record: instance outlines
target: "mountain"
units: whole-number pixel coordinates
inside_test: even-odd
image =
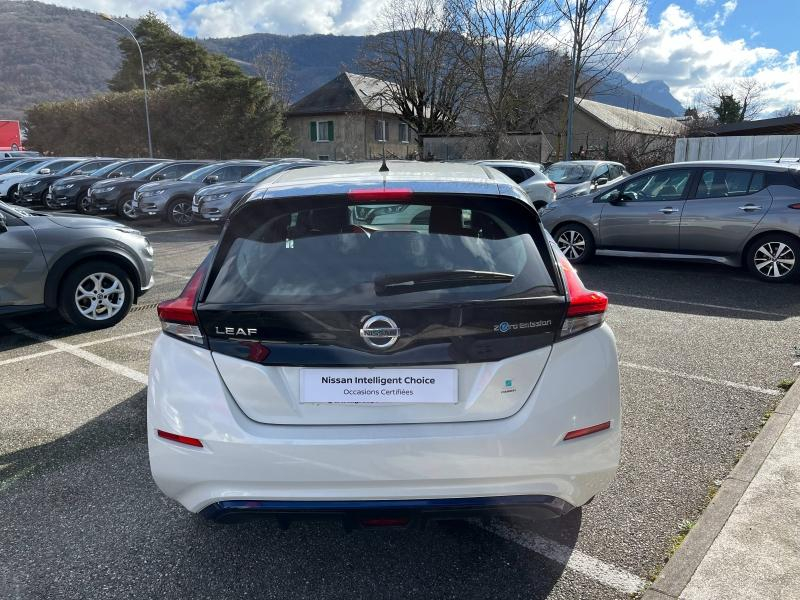
[[[31,0],[0,0],[0,35],[4,50],[0,55],[0,119],[22,118],[25,109],[36,102],[82,97],[104,92],[121,59],[117,46],[118,37],[125,34],[116,25],[104,21],[95,13],[84,10],[63,8]],[[265,33],[235,37],[198,40],[209,49],[234,59],[246,72],[253,73],[252,63],[259,54],[277,49],[290,56],[293,97],[297,99],[332,79],[343,70],[358,71],[357,62],[366,38],[362,36],[310,35],[285,36]],[[662,81],[633,83],[620,73],[616,73],[594,89],[594,100],[664,116],[683,115],[683,109]],[[126,24],[132,27],[134,20],[126,20]]]
[[[685,110],[678,100],[672,96],[667,85],[662,81],[651,81],[643,83],[632,83],[623,73],[613,72],[592,90],[592,99],[615,106],[632,109],[665,117],[682,116]]]
[[[68,9],[38,2],[0,0],[0,37],[3,49],[0,53],[0,119],[21,119],[25,109],[36,102],[88,96],[107,90],[107,81],[116,71],[121,60],[116,44],[121,30],[116,25],[102,20],[97,13],[76,9]]]
[[[294,99],[298,99],[331,80],[344,70],[357,71],[357,60],[361,53],[365,40],[364,36],[306,35],[285,36],[266,33],[260,33],[230,38],[217,38],[198,40],[210,51],[223,54],[235,60],[247,71],[252,71],[251,64],[258,55],[277,49],[289,56],[292,64],[292,89]]]

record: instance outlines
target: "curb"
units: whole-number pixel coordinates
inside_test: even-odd
[[[800,380],[783,397],[775,410],[745,453],[726,478],[710,503],[677,551],[670,559],[651,586],[645,592],[641,600],[677,600],[686,587],[714,541],[722,529],[744,493],[764,462],[789,420],[800,405]]]

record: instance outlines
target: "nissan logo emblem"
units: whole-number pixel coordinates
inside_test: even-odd
[[[397,341],[400,335],[400,330],[394,320],[384,316],[378,315],[367,319],[360,330],[360,335],[364,340],[366,344],[373,348],[383,350],[392,347]]]

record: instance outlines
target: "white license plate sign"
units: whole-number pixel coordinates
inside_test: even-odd
[[[454,404],[458,400],[457,369],[302,369],[300,402],[307,403],[405,403]]]

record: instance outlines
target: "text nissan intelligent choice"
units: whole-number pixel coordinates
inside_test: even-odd
[[[620,452],[620,394],[615,340],[604,320],[607,297],[587,289],[544,229],[526,193],[494,170],[476,165],[390,162],[388,173],[369,163],[290,170],[256,191],[233,211],[218,243],[177,298],[158,305],[163,332],[154,344],[149,373],[147,421],[151,471],[160,490],[190,510],[221,521],[270,515],[283,524],[292,518],[333,516],[351,525],[409,524],[432,519],[496,513],[542,518],[558,516],[586,503],[610,484],[618,467]],[[426,221],[375,225],[357,218],[372,204],[427,207]]]

